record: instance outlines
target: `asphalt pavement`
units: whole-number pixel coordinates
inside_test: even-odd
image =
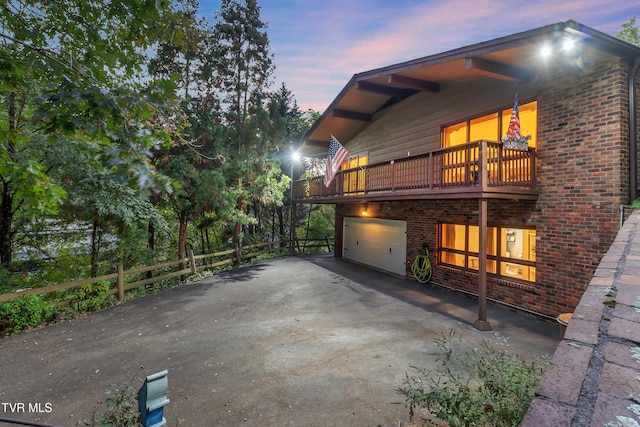
[[[453,331],[464,340],[493,342],[529,358],[553,354],[560,338],[558,324],[515,312],[500,305],[488,304],[488,319],[494,330],[482,333],[471,326],[477,318],[477,301],[469,297],[373,270],[327,255],[273,259],[122,303],[89,315],[0,339],[0,416],[59,426],[72,426],[104,411],[105,392],[113,385],[131,384],[137,392],[145,376],[168,369],[168,403],[163,412],[169,426],[396,426],[409,420],[403,397],[396,391],[412,366],[431,367],[439,354],[434,340]]]

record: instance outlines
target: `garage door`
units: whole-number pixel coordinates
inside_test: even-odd
[[[343,224],[343,257],[360,263],[368,265],[400,275],[406,275],[406,221],[402,221],[345,217]]]

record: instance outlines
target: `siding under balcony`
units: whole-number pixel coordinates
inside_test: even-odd
[[[536,179],[536,149],[530,148],[526,151],[504,149],[500,142],[481,140],[461,145],[440,149],[422,154],[341,171],[337,175],[329,187],[324,186],[323,176],[294,182],[294,201],[305,203],[340,203],[365,200],[374,201],[379,200],[475,198],[525,199],[530,200],[537,200]]]

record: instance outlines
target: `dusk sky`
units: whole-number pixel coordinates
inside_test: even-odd
[[[321,112],[325,110],[354,74],[512,34],[571,19],[613,36],[621,30],[621,25],[635,16],[640,20],[640,2],[636,0],[621,1],[601,0],[548,0],[521,2],[507,2],[495,0],[332,0],[258,0],[262,18],[268,25],[267,32],[275,59],[274,88],[278,88],[283,80],[294,96],[301,110],[312,109]],[[220,4],[220,0],[201,0],[201,13],[211,21]]]

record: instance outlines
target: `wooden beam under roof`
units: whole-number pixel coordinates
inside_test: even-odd
[[[525,82],[529,80],[528,72],[520,68],[481,58],[477,57],[470,57],[466,58],[465,65],[466,70],[494,78],[511,82]]]
[[[408,77],[397,74],[390,74],[388,77],[388,83],[395,84],[421,91],[425,91],[435,93],[439,92],[440,88],[439,84],[437,83]]]
[[[368,82],[364,81],[357,81],[356,84],[356,89],[369,92],[393,97],[403,99],[407,97],[416,93],[416,91],[411,89],[405,89],[382,85]]]
[[[371,114],[338,109],[333,109],[331,114],[335,117],[367,122],[371,122],[372,118]]]

